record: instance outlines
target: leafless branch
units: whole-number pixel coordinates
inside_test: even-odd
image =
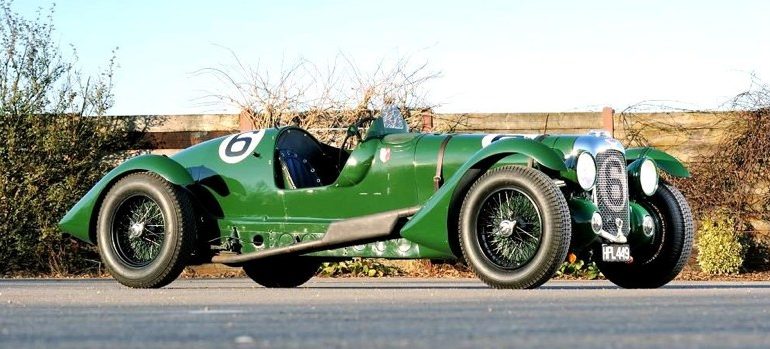
[[[310,128],[324,141],[334,140],[339,133],[328,131],[343,128],[361,117],[380,109],[383,105],[393,103],[401,108],[413,128],[418,128],[422,121],[418,114],[410,112],[436,107],[427,100],[426,83],[438,77],[439,73],[430,70],[428,63],[414,64],[408,55],[391,61],[383,57],[372,69],[364,69],[347,56],[340,53],[329,63],[321,66],[304,59],[298,59],[290,64],[282,63],[279,69],[261,68],[258,61],[254,67],[245,64],[232,50],[228,50],[235,64],[229,67],[217,67],[201,69],[196,73],[213,76],[224,87],[224,91],[205,96],[209,103],[223,103],[237,108],[249,117],[255,129],[297,123],[302,126]]]

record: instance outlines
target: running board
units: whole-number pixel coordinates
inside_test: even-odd
[[[384,238],[395,235],[399,220],[413,216],[421,207],[413,207],[336,221],[330,224],[322,239],[299,243],[287,246],[236,255],[217,255],[212,257],[212,263],[233,264],[239,264],[254,260],[289,254],[303,254],[338,248],[351,246]]]

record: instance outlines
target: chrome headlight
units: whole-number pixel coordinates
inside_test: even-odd
[[[643,232],[647,237],[651,237],[653,235],[655,226],[654,227],[654,222],[652,218],[648,215],[643,216],[642,224]]]
[[[594,212],[592,216],[591,223],[591,227],[594,233],[598,233],[597,234],[601,232],[603,228],[603,223],[601,215],[597,212]]]
[[[652,196],[656,191],[658,187],[659,179],[657,168],[656,164],[651,159],[645,159],[642,163],[639,170],[639,183],[642,191],[648,196]]]
[[[582,189],[589,191],[595,186],[597,179],[597,168],[596,163],[592,155],[587,152],[583,152],[578,156],[575,167],[577,176],[577,180]]]

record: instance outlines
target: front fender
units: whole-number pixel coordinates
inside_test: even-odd
[[[630,148],[626,150],[626,159],[628,163],[630,163],[642,157],[647,157],[654,160],[658,167],[670,175],[676,177],[685,178],[689,178],[691,175],[687,169],[680,161],[669,154],[656,148],[648,147],[641,147],[637,148]]]
[[[142,155],[126,161],[109,172],[90,189],[67,213],[59,222],[60,229],[83,241],[91,243],[95,242],[93,229],[98,215],[98,204],[109,189],[111,185],[124,176],[135,172],[148,171],[156,173],[168,181],[180,186],[187,186],[194,182],[193,178],[185,168],[175,161],[165,156],[153,155]]]
[[[524,155],[544,167],[559,172],[568,171],[561,154],[547,146],[533,140],[524,138],[511,138],[497,141],[473,154],[444,184],[423,206],[409,221],[401,230],[401,235],[407,239],[450,256],[454,254],[450,242],[448,223],[451,205],[454,200],[462,200],[462,194],[469,184],[482,173],[507,156],[514,154]]]

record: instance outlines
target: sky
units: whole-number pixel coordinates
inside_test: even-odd
[[[737,94],[751,88],[752,75],[770,81],[770,1],[717,0],[577,1],[562,0],[510,1],[334,1],[234,1],[60,0],[55,7],[56,38],[63,49],[72,44],[77,48],[80,66],[86,72],[95,72],[106,65],[113,49],[118,46],[113,115],[173,114],[233,112],[233,106],[222,103],[205,103],[207,96],[222,91],[222,84],[199,70],[232,64],[231,50],[247,65],[277,72],[289,62],[305,59],[322,66],[343,54],[364,70],[389,57],[410,57],[410,61],[427,63],[430,70],[442,74],[427,85],[430,100],[440,112],[544,112],[593,111],[609,105],[619,111],[643,101],[692,109],[717,109]],[[50,8],[51,0],[16,0],[12,7],[24,16],[33,15],[38,7]]]

